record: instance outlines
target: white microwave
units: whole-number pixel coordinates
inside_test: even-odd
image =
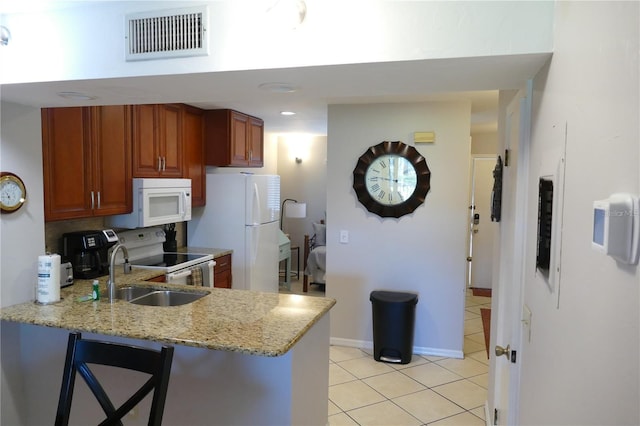
[[[132,229],[166,224],[187,221],[191,219],[191,179],[153,178],[133,178],[133,208],[132,213],[112,216],[107,220],[112,227]]]

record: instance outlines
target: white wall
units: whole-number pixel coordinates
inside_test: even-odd
[[[358,105],[332,105],[328,110],[327,245],[327,262],[326,295],[339,301],[332,310],[331,332],[333,342],[357,346],[372,345],[372,329],[370,291],[381,289],[416,292],[420,295],[417,307],[414,344],[420,352],[462,357],[466,251],[466,230],[469,156],[470,104],[465,102],[455,103],[433,103]],[[415,147],[424,156],[431,171],[431,189],[424,203],[414,213],[399,219],[389,218],[383,219],[369,212],[358,202],[353,187],[353,171],[358,159],[369,147],[385,140],[399,140],[413,146],[413,132],[431,128],[439,136],[435,144],[420,144]],[[350,244],[339,244],[339,230],[349,230]]]
[[[4,15],[0,19],[12,32],[12,42],[0,51],[0,62],[21,65],[3,69],[0,83],[9,83],[191,73],[351,63],[360,63],[437,58],[484,56],[548,52],[551,46],[552,2],[465,2],[463,8],[455,2],[360,0],[341,1],[307,0],[307,16],[303,25],[294,30],[279,25],[266,11],[273,1],[235,1],[182,2],[178,1],[78,2],[72,7],[42,12],[33,7],[31,13]],[[157,61],[124,62],[124,14],[193,5],[209,4],[211,21],[209,30],[210,56],[164,61],[160,68]],[[144,103],[145,93],[131,92],[137,103]],[[50,44],[42,40],[56,40]]]
[[[4,306],[34,300],[37,275],[37,257],[44,253],[44,214],[41,141],[40,110],[34,108],[3,102],[0,106],[0,170],[15,173],[23,179],[27,190],[27,201],[19,210],[11,214],[0,214],[0,305]],[[22,391],[19,346],[20,334],[6,329],[3,322],[1,337],[2,380],[1,384],[2,406],[0,424],[23,424],[19,419],[22,408],[26,403]]]
[[[534,112],[532,132],[529,214],[537,218],[537,177],[558,161],[564,145],[566,128],[566,185],[564,205],[560,288],[550,291],[543,279],[535,273],[535,220],[529,222],[524,303],[531,308],[533,316],[531,342],[525,337],[520,359],[522,363],[520,421],[521,425],[614,425],[640,424],[640,315],[640,275],[638,266],[625,266],[591,249],[592,221],[592,202],[618,192],[640,193],[639,176],[640,141],[639,31],[640,2],[561,2],[557,5],[554,55],[548,67],[539,73],[534,82]]]
[[[0,306],[6,306],[34,299],[37,276],[37,257],[44,253],[44,213],[42,163],[42,143],[40,109],[3,102],[0,107],[0,155],[0,170],[17,174],[24,181],[27,191],[27,201],[19,210],[11,214],[1,214],[0,219]]]

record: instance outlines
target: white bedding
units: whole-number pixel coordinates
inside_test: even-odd
[[[304,272],[305,274],[311,277],[310,283],[325,284],[326,256],[326,246],[319,246],[314,248],[313,248],[309,254],[307,262],[307,266]]]

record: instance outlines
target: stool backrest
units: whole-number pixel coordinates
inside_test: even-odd
[[[59,401],[55,422],[55,426],[68,425],[74,388],[76,371],[82,376],[108,417],[99,425],[122,425],[121,419],[144,398],[153,390],[153,396],[148,425],[161,425],[173,356],[173,347],[163,346],[160,351],[135,346],[92,340],[81,339],[81,333],[70,333]],[[151,376],[132,396],[116,409],[103,388],[87,364],[96,364],[122,368],[150,374]]]

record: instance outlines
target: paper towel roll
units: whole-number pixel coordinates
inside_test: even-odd
[[[49,303],[58,302],[60,299],[60,273],[61,257],[57,254],[52,254],[50,255],[42,255],[38,257],[38,273],[37,296],[37,302],[42,303]]]

